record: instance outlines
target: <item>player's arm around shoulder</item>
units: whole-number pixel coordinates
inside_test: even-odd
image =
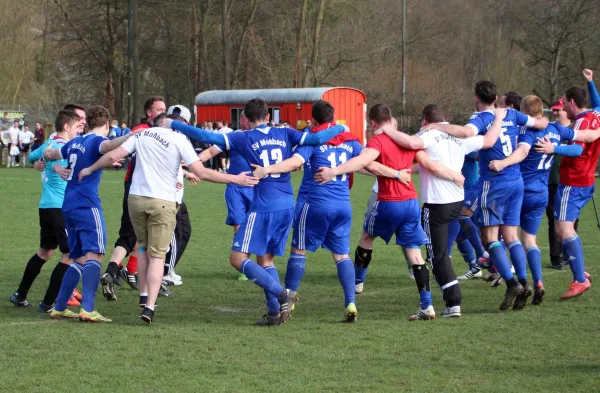
[[[99,150],[101,154],[105,154],[112,151],[116,149],[122,145],[130,139],[138,136],[143,130],[139,130],[137,131],[133,131],[127,135],[123,136],[110,140],[104,140],[100,145]]]
[[[449,168],[444,165],[434,161],[430,158],[427,155],[424,151],[420,151],[416,153],[415,159],[418,163],[437,177],[446,180],[453,181],[457,186],[462,187],[464,184],[465,179],[462,173],[453,170]]]

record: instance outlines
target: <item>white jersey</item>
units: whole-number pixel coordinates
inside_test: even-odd
[[[164,200],[171,202],[177,202],[177,183],[182,161],[188,166],[197,161],[198,157],[191,144],[183,134],[164,128],[149,128],[134,137],[129,138],[122,146],[130,153],[136,152],[136,166],[133,174],[130,194]]]
[[[483,146],[483,136],[477,136],[469,138],[461,139],[451,136],[435,129],[420,132],[416,135],[424,141],[424,150],[428,157],[437,162],[460,173],[464,162],[464,156],[472,152],[480,150]],[[441,179],[437,177],[421,166],[420,169],[420,192],[423,203],[438,204],[446,204],[464,200],[464,189],[458,186],[452,181]]]
[[[21,131],[17,128],[12,127],[8,129],[8,135],[9,143],[11,143],[14,145],[18,144],[19,139],[19,135]]]
[[[30,144],[32,140],[35,136],[31,131],[22,131],[19,133],[19,137],[20,143],[25,144]]]
[[[224,135],[228,134],[234,131],[230,128],[226,126],[218,130],[218,133]]]

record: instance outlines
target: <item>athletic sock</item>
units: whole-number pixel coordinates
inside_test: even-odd
[[[46,261],[39,257],[36,252],[30,259],[27,264],[21,281],[17,290],[20,296],[26,298],[29,290],[40,272],[42,267]]]
[[[470,217],[466,216],[460,216],[459,221],[464,233],[474,249],[476,254],[476,258],[480,258],[484,257],[485,250],[482,244],[479,233],[478,229]]]
[[[371,261],[372,255],[372,249],[365,249],[359,246],[357,246],[355,253],[355,259],[354,263],[355,271],[355,284],[365,283],[368,267]]]
[[[488,247],[489,258],[490,264],[494,266],[505,281],[507,281],[513,278],[513,275],[511,271],[511,266],[505,251],[498,240],[489,244]]]
[[[347,307],[351,303],[356,303],[355,298],[355,273],[352,261],[348,257],[337,262],[336,265],[339,280],[344,292],[344,306]]]
[[[413,265],[412,267],[415,280],[419,292],[420,298],[420,305],[421,309],[425,309],[432,304],[432,298],[430,290],[430,286],[429,271],[426,265]]]
[[[527,280],[527,259],[526,254],[521,242],[519,240],[515,240],[507,245],[510,254],[510,258],[515,269],[515,272],[519,280]]]
[[[581,283],[585,282],[583,252],[582,243],[581,243],[577,234],[576,234],[563,240],[563,249],[569,259],[569,264],[573,273],[574,280]]]
[[[266,290],[264,290],[268,312],[271,315],[275,315],[279,313],[280,309],[280,305],[278,299],[279,298]],[[276,282],[280,281],[279,275],[276,266],[267,266],[263,268]]]
[[[128,263],[127,261],[126,267],[127,271],[132,274],[136,274],[137,272],[137,256],[129,256]]]
[[[83,269],[83,265],[76,262],[73,262],[69,267],[65,273],[61,285],[56,301],[55,308],[56,311],[64,311],[67,307],[67,302],[70,298],[74,290],[77,286],[82,276]]]
[[[241,273],[245,275],[248,279],[257,285],[271,293],[279,298],[284,291],[285,290],[278,280],[274,280],[272,276],[256,263],[249,259],[245,259],[242,263],[240,270]]]
[[[119,269],[119,265],[115,262],[110,261],[108,265],[106,271],[106,272],[112,274],[110,275],[115,275],[118,273]]]
[[[451,255],[455,241],[457,241],[458,236],[461,231],[461,227],[459,222],[458,219],[454,219],[456,220],[452,220],[449,224],[448,235],[448,255]]]
[[[471,267],[476,264],[476,258],[475,251],[468,239],[459,237],[456,240],[457,247],[464,259]]]
[[[306,264],[306,255],[295,253],[291,253],[290,257],[288,260],[285,277],[285,287],[294,291],[298,291],[299,286],[302,278],[305,272]]]
[[[538,247],[534,246],[527,249],[527,259],[530,271],[531,271],[533,282],[536,287],[541,283],[543,286],[541,257],[541,253]]]
[[[84,265],[82,277],[82,296],[83,294],[81,305],[82,309],[88,312],[93,312],[96,292],[100,281],[101,267],[101,262],[94,260],[88,260]]]
[[[51,305],[55,302],[59,292],[63,278],[70,265],[60,262],[56,264],[51,275],[49,285],[46,292],[45,296],[43,300],[43,304],[47,305]]]

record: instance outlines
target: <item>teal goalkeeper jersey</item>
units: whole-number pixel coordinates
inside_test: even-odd
[[[61,209],[63,204],[64,196],[67,183],[57,173],[53,171],[52,167],[57,163],[63,166],[67,166],[67,160],[46,161],[46,168],[41,172],[42,189],[42,193],[39,204],[39,209],[56,208]],[[62,147],[67,142],[56,135],[55,137],[47,141],[41,146],[30,154],[28,158],[29,162],[33,163],[35,161],[41,159],[44,151],[47,147],[51,146],[53,149]]]

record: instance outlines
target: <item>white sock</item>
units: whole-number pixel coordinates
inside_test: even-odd
[[[148,293],[147,292],[144,292],[140,293],[140,296],[148,296]]]
[[[146,305],[145,307],[153,311],[154,311],[154,306],[152,306]]]

